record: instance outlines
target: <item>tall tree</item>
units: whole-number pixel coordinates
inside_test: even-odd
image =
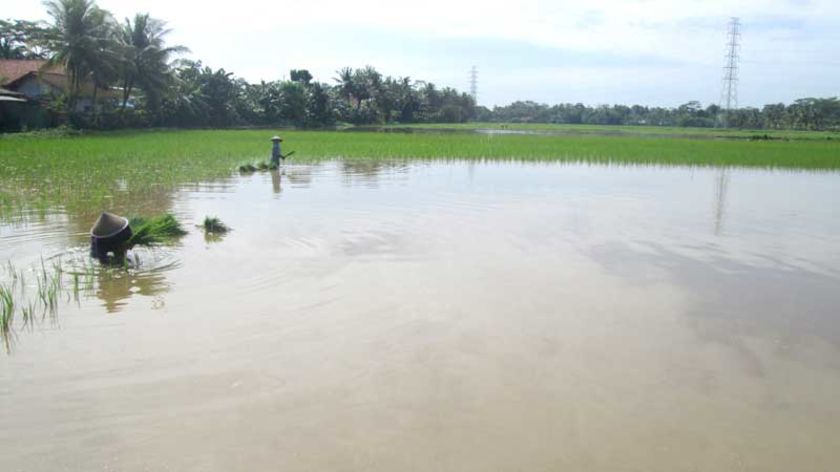
[[[166,47],[164,37],[171,31],[165,27],[165,22],[150,17],[148,13],[143,14],[137,13],[133,20],[126,18],[125,23],[120,26],[118,37],[122,51],[122,60],[120,66],[122,85],[122,106],[124,110],[135,87],[139,87],[146,94],[147,102],[157,105],[161,94],[167,87],[171,86],[173,76],[171,72],[170,59],[172,55],[189,51],[186,47],[177,45]]]
[[[356,93],[356,85],[354,81],[353,69],[349,67],[345,67],[337,71],[337,77],[334,79],[338,84],[336,89],[339,97],[343,99],[349,103],[354,97]]]
[[[305,85],[309,85],[313,78],[311,74],[308,70],[304,69],[292,69],[290,72],[290,80],[293,82],[297,82],[301,83]]]
[[[0,20],[0,59],[44,59],[44,52],[39,46],[44,34],[44,29],[40,23],[23,20]]]
[[[74,109],[82,84],[89,81],[94,84],[94,91],[114,76],[119,61],[115,48],[113,20],[108,12],[98,7],[93,0],[47,0],[45,4],[52,22],[46,36],[46,46],[51,53],[49,63],[64,66],[69,78],[68,102],[70,111]]]
[[[382,75],[373,67],[368,65],[362,69],[357,69],[353,74],[353,80],[355,87],[356,110],[358,111],[363,100],[374,99],[382,92]]]
[[[311,127],[331,125],[335,123],[335,116],[330,96],[328,92],[328,86],[317,82],[310,84],[307,90],[306,105],[306,116],[305,125]]]

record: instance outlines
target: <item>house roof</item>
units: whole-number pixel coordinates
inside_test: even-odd
[[[46,60],[0,60],[0,86],[3,90],[16,88],[22,81],[28,77],[35,77],[39,80],[59,90],[66,90],[69,86],[69,79],[63,67],[58,65],[48,66]],[[93,91],[93,87],[91,83],[87,82],[82,84],[80,92],[83,95],[91,95]],[[99,90],[104,95],[116,95],[117,93],[111,90]]]
[[[45,68],[47,61],[43,60],[0,60],[0,86],[5,86],[14,82],[31,73],[36,73],[43,70],[63,75],[63,69],[59,66],[53,66]]]
[[[69,81],[69,77],[65,74],[49,72],[42,72],[36,76],[41,81],[49,85],[56,89],[65,91],[69,89],[70,85]],[[89,96],[93,94],[94,90],[93,84],[91,81],[87,81],[82,83],[79,89],[79,94],[82,96]],[[96,91],[101,97],[110,96],[119,96],[122,91],[112,88],[101,89],[101,88]]]

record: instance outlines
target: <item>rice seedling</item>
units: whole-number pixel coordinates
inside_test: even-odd
[[[276,164],[271,162],[259,162],[256,167],[258,171],[274,170],[278,169],[280,166]]]
[[[8,352],[10,352],[15,335],[16,320],[20,320],[24,328],[33,328],[37,322],[41,322],[48,319],[56,323],[61,303],[74,301],[79,303],[81,293],[85,290],[93,290],[94,278],[108,270],[97,270],[97,266],[85,264],[83,271],[66,270],[61,259],[46,260],[42,258],[28,270],[33,273],[34,285],[26,285],[25,270],[19,270],[9,262],[2,268],[3,276],[0,280],[0,335]],[[65,276],[71,277],[72,285],[65,288]]]
[[[10,352],[11,348],[12,325],[14,320],[15,310],[15,304],[13,294],[13,288],[0,284],[0,336],[2,336],[5,348],[7,352]]]
[[[61,292],[62,282],[61,283],[62,271],[60,261],[54,262],[50,270],[48,270],[42,257],[41,261],[40,270],[36,275],[38,300],[43,308],[42,314],[44,318],[48,313],[53,320],[57,315],[59,296]]]
[[[186,234],[188,234],[173,215],[167,213],[162,215],[146,219],[141,217],[132,218],[130,222],[133,233],[126,246],[130,248],[137,245],[152,245],[170,242]]]
[[[389,125],[371,129],[419,131],[462,131],[483,130],[551,132],[561,134],[583,134],[625,136],[661,136],[736,139],[751,139],[757,136],[766,136],[770,139],[813,140],[838,139],[840,133],[833,131],[771,130],[759,130],[724,128],[704,128],[628,125],[561,124],[557,123],[508,123],[486,122],[470,122],[466,123],[425,123]]]
[[[32,327],[34,323],[34,316],[36,312],[36,307],[35,303],[30,301],[26,306],[22,306],[21,309],[22,318],[24,322],[24,327]]]
[[[92,216],[101,208],[119,208],[128,213],[141,213],[148,205],[148,199],[166,199],[181,185],[227,178],[243,162],[264,162],[271,150],[264,130],[191,130],[187,131],[143,131],[104,133],[59,138],[39,136],[0,137],[0,222],[24,217],[33,210],[46,214],[58,207],[71,214]],[[840,139],[827,140],[826,133],[788,132],[766,132],[770,137],[783,137],[790,140],[748,140],[755,132],[733,132],[721,130],[669,129],[650,127],[571,127],[567,125],[549,125],[562,130],[565,134],[548,133],[524,135],[478,133],[468,129],[458,132],[404,133],[386,132],[290,131],[285,134],[287,145],[297,151],[291,162],[314,162],[327,159],[378,160],[430,159],[551,161],[698,166],[761,167],[826,170],[840,169]],[[258,170],[254,164],[246,164],[249,173]],[[718,134],[735,137],[740,139],[718,139]]]
[[[72,296],[74,301],[78,304],[80,303],[81,283],[80,279],[81,277],[79,273],[72,273],[71,278],[72,276]]]
[[[226,225],[217,217],[206,216],[202,226],[205,232],[206,233],[215,234],[219,235],[224,234],[230,231],[230,228]]]
[[[255,164],[247,163],[239,166],[238,168],[240,173],[245,174],[250,174],[258,171],[262,171],[278,169],[278,165],[273,163],[264,161],[261,161]]]

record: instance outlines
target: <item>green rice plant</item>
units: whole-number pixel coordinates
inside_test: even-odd
[[[58,305],[59,297],[62,292],[62,276],[63,272],[60,259],[53,263],[48,286],[48,296],[49,304],[48,308],[49,312],[53,317],[57,316]]]
[[[13,293],[14,290],[4,285],[0,285],[0,335],[3,339],[4,346],[7,352],[11,352],[11,347],[12,325],[14,320],[15,308],[15,303]]]
[[[73,299],[78,305],[80,302],[81,284],[80,279],[81,277],[79,273],[72,273],[72,295]]]
[[[203,223],[203,228],[206,233],[217,234],[221,235],[227,233],[231,229],[226,225],[217,217],[206,216]]]
[[[130,224],[132,228],[132,235],[127,244],[128,248],[138,245],[152,245],[170,242],[186,234],[188,234],[173,215],[168,213],[163,215],[158,216],[147,219],[138,217],[131,220]]]
[[[81,285],[81,290],[85,293],[89,293],[93,291],[95,282],[96,274],[96,270],[94,266],[85,264],[85,270],[83,274],[83,279]]]
[[[54,319],[57,315],[59,296],[61,292],[61,269],[60,262],[52,264],[51,270],[47,270],[46,266],[42,257],[41,262],[40,270],[36,277],[38,290],[38,296],[42,309],[42,318],[48,314]]]
[[[32,327],[34,323],[34,316],[36,312],[36,307],[35,303],[30,301],[26,306],[21,307],[21,312],[24,323],[24,327]]]
[[[9,261],[5,266],[6,283],[0,280],[0,335],[8,352],[10,352],[15,331],[15,321],[21,319],[24,327],[32,328],[37,321],[42,321],[48,318],[56,322],[59,308],[63,297],[69,302],[72,294],[64,290],[64,275],[67,273],[60,258],[48,262],[42,257],[39,263],[32,268],[35,281],[35,292],[25,282],[25,271],[16,269]]]
[[[488,124],[440,125],[447,128],[464,128],[454,132],[429,129],[411,133],[360,131],[290,131],[283,137],[296,151],[296,164],[336,159],[374,162],[416,159],[546,161],[633,165],[757,167],[789,169],[840,170],[840,133],[779,132],[765,131],[772,139],[751,141],[754,131],[708,130],[687,128],[621,127],[578,125],[503,125],[536,133],[527,134],[495,134],[475,131]],[[93,133],[75,137],[49,138],[40,136],[0,137],[0,222],[39,217],[61,207],[63,213],[92,220],[101,209],[119,208],[129,214],[140,213],[149,207],[165,208],[181,185],[228,178],[242,162],[263,162],[271,150],[265,130],[182,130]],[[253,173],[258,168],[252,164],[247,164]]]
[[[50,301],[49,302],[48,276],[45,268],[43,264],[43,258],[41,264],[41,271],[36,272],[37,294],[41,306],[46,307],[49,305]]]
[[[279,169],[279,165],[272,162],[261,161],[256,165],[256,169],[260,171],[273,170]]]

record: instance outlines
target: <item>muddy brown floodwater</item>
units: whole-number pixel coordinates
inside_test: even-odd
[[[102,280],[78,303],[65,303],[54,321],[17,331],[12,354],[0,354],[0,471],[562,471],[832,471],[840,465],[840,173],[505,163],[443,163],[359,164],[332,162],[184,187],[157,201],[192,226],[208,215],[218,215],[234,232],[210,242],[196,228],[177,246],[160,250],[153,268]],[[84,246],[84,232],[92,222],[56,211],[44,217],[0,226],[0,261],[22,265]]]

